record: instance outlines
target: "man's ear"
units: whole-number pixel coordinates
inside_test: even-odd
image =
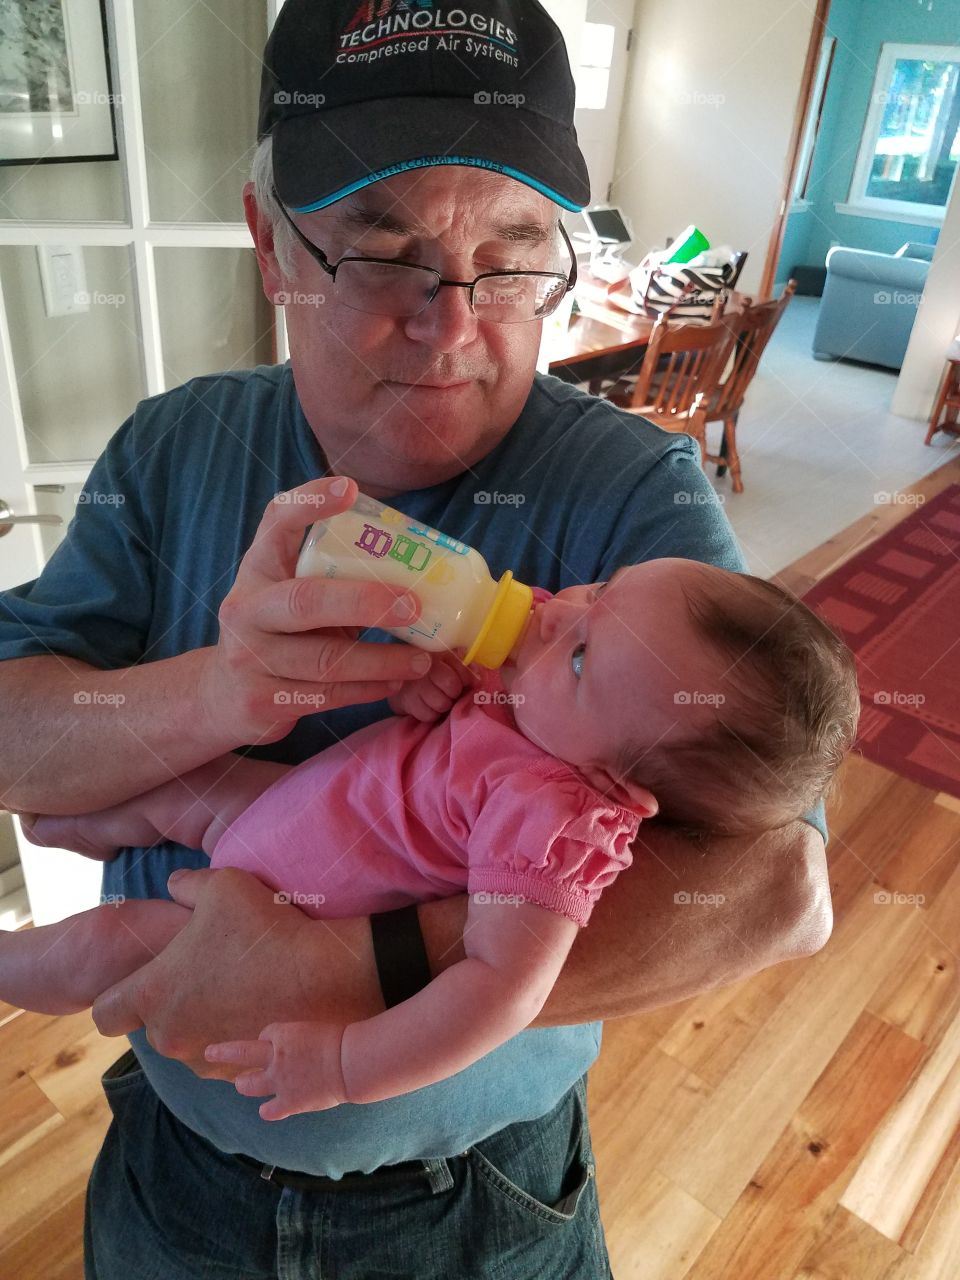
[[[577,766],[579,772],[599,791],[614,803],[634,811],[642,818],[652,818],[657,814],[659,806],[657,800],[647,788],[626,779],[617,779],[603,766]]]
[[[246,221],[254,242],[257,260],[266,296],[271,305],[279,305],[277,297],[285,291],[286,283],[275,256],[272,224],[257,202],[254,184],[249,181],[243,187],[242,196]]]

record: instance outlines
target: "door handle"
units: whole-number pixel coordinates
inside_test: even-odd
[[[10,507],[4,500],[0,499],[0,537],[4,536],[10,532],[15,524],[26,524],[59,525],[63,524],[63,518],[55,514],[14,515]]]

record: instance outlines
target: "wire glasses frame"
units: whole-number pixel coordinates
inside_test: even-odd
[[[285,219],[304,248],[330,277],[336,286],[340,274],[338,295],[345,305],[362,312],[407,317],[418,315],[427,308],[443,286],[469,289],[471,310],[482,321],[497,323],[523,323],[545,318],[555,312],[565,295],[574,288],[577,278],[576,254],[562,223],[557,223],[573,264],[569,276],[556,272],[520,271],[483,273],[470,282],[443,279],[433,268],[386,259],[348,255],[334,263],[298,228],[273,187],[272,194]]]

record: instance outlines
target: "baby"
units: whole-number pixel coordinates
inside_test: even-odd
[[[797,819],[822,796],[854,738],[859,706],[854,662],[845,645],[807,607],[771,583],[682,559],[662,559],[622,568],[606,583],[535,593],[535,605],[512,662],[479,680],[452,656],[437,655],[428,676],[406,685],[389,704],[398,715],[365,727],[334,746],[265,782],[262,764],[231,754],[112,808],[76,817],[37,817],[27,829],[37,843],[77,849],[97,858],[167,838],[209,853],[212,867],[243,867],[314,917],[365,914],[465,891],[471,896],[463,938],[466,955],[411,999],[365,1021],[272,1023],[256,1040],[207,1046],[207,1059],[249,1067],[234,1083],[243,1096],[276,1095],[259,1107],[264,1120],[402,1094],[453,1075],[528,1026],[539,1012],[600,893],[631,861],[630,847],[642,819],[655,816],[693,833],[757,833]],[[190,911],[170,901],[126,901],[6,938],[0,943],[0,998],[48,1013],[76,1010],[152,958],[189,920]]]

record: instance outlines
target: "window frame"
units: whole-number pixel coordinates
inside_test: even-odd
[[[944,205],[925,204],[867,195],[866,190],[876,152],[888,88],[895,63],[899,60],[960,62],[960,44],[946,45],[882,42],[856,162],[853,171],[847,205],[837,207],[847,212],[922,224],[940,225],[950,201],[960,168],[958,164]]]

